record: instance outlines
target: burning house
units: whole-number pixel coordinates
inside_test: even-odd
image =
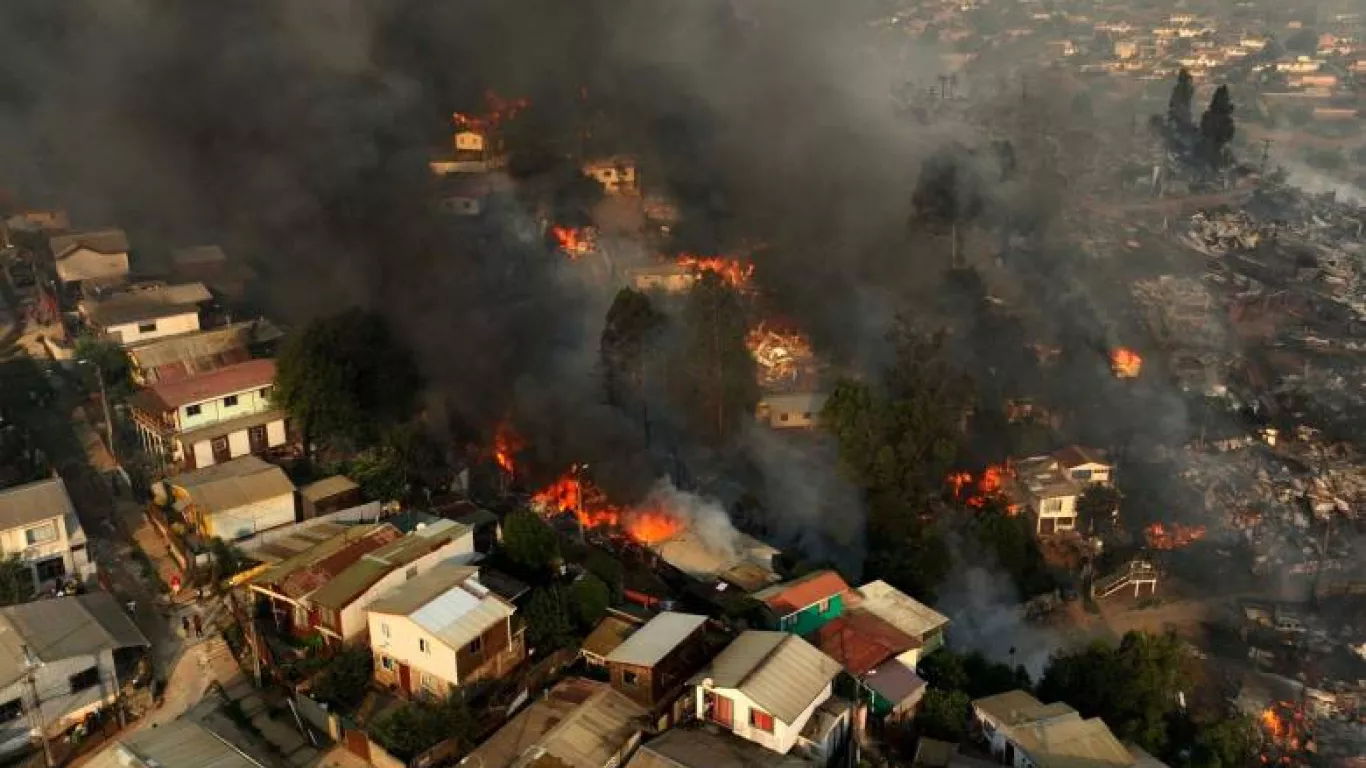
[[[1052,456],[1042,456],[1021,460],[1014,465],[1013,481],[1007,488],[1007,495],[1013,503],[1028,511],[1034,522],[1033,527],[1036,534],[1042,536],[1074,531],[1077,524],[1076,503],[1082,488],[1064,468],[1061,461]]]
[[[773,429],[808,429],[816,426],[828,395],[824,386],[824,371],[807,338],[801,332],[774,324],[760,322],[748,335],[747,344],[757,364],[760,395],[755,414],[757,421]]]
[[[599,182],[609,195],[621,195],[638,194],[640,189],[636,163],[634,158],[622,155],[588,160],[581,165],[583,174]]]

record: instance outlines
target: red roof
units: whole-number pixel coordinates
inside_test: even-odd
[[[289,574],[279,585],[280,593],[291,598],[300,598],[312,593],[339,575],[366,555],[401,538],[404,534],[391,525],[382,525],[315,563]]]
[[[864,611],[853,611],[845,614],[817,630],[814,639],[819,648],[827,655],[839,661],[847,671],[860,677],[889,659],[921,645],[918,640],[904,633],[875,615]]]
[[[258,388],[269,386],[274,382],[276,369],[274,359],[257,359],[226,366],[197,376],[159,383],[150,388],[149,392],[168,410]]]
[[[833,597],[851,591],[846,582],[834,570],[825,570],[812,573],[787,583],[773,586],[755,593],[753,597],[765,603],[780,616],[786,616]]]

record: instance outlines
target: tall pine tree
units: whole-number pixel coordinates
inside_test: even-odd
[[[1200,130],[1207,159],[1211,166],[1217,169],[1224,165],[1227,154],[1227,148],[1234,136],[1236,130],[1233,118],[1234,107],[1228,87],[1222,84],[1216,91],[1208,108],[1202,116]]]
[[[1183,67],[1178,74],[1178,80],[1169,99],[1167,118],[1169,126],[1176,132],[1186,133],[1194,129],[1192,103],[1195,92],[1192,75]]]

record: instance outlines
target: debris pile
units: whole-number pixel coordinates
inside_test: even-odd
[[[791,391],[810,383],[817,374],[817,361],[808,339],[799,332],[780,328],[765,322],[761,322],[748,332],[747,345],[757,364],[760,387],[766,391]]]

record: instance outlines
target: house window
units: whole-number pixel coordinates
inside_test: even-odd
[[[420,686],[423,690],[433,694],[438,693],[440,682],[434,675],[424,672],[420,676]]]
[[[782,422],[787,422],[789,419],[789,415],[786,411],[780,414],[779,419]]]
[[[23,708],[20,699],[16,698],[0,704],[0,723],[7,723],[19,717],[23,712]]]
[[[140,334],[144,334],[156,332],[157,328],[157,324],[155,320],[150,322],[140,323],[138,325],[138,331]]]
[[[1072,475],[1073,479],[1080,481],[1087,481],[1091,480],[1093,474],[1092,470],[1086,469],[1073,470]]]
[[[35,564],[35,571],[38,581],[43,582],[51,581],[63,578],[66,574],[66,570],[63,556],[57,556],[40,561]]]
[[[424,653],[430,653],[430,646],[424,638],[419,638],[419,650]]]
[[[26,542],[30,546],[52,542],[56,539],[56,528],[55,523],[50,522],[43,525],[30,528],[25,531]]]
[[[1075,517],[1060,517],[1057,521],[1057,528],[1060,530],[1072,530],[1075,526]]]
[[[634,687],[638,685],[639,677],[637,673],[630,671],[623,671],[623,684],[629,686]]]
[[[381,666],[384,670],[393,672],[394,668],[394,660],[390,657],[382,655],[380,660]]]
[[[824,614],[830,610],[830,604],[831,602],[828,598],[819,602],[818,607],[818,612]]]
[[[229,408],[237,406],[238,402],[238,395],[231,395],[224,397],[223,402],[224,406]]]
[[[750,708],[750,725],[756,729],[768,733],[772,733],[774,729],[774,722],[773,717],[769,714],[756,709]]]
[[[381,623],[381,634],[386,638],[390,637],[390,629],[387,623]]]
[[[99,676],[98,667],[91,667],[69,677],[70,691],[73,694],[86,690],[95,686],[99,683]]]
[[[1047,513],[1054,514],[1062,511],[1063,503],[1062,499],[1050,499],[1045,501],[1044,506],[1044,512]]]
[[[200,415],[202,411],[202,407],[199,405],[190,405],[186,407],[186,412],[188,416],[192,417]]]
[[[475,637],[467,646],[467,650],[469,653],[476,654],[482,652],[482,637]]]
[[[273,387],[267,386],[259,390],[259,397],[265,400],[269,400],[273,393]]]

